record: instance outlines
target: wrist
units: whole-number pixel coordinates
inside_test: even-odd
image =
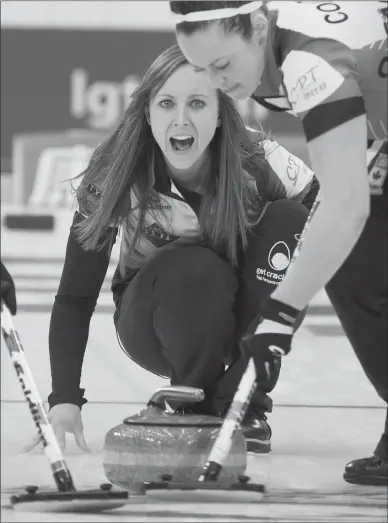
[[[274,322],[294,328],[296,322],[299,315],[301,311],[300,310],[273,297],[269,296],[263,303],[261,308],[260,321],[267,320],[274,321]]]
[[[299,296],[300,293],[295,293],[295,288],[292,282],[288,283],[289,281],[283,280],[281,285],[279,285],[271,295],[272,298],[284,304],[294,308],[300,311],[307,307],[308,303],[306,304],[303,296]],[[283,284],[286,283],[287,285]],[[294,289],[291,288],[294,287]]]
[[[53,392],[48,396],[49,410],[55,406],[59,404],[69,403],[77,406],[81,409],[84,404],[87,403],[87,399],[83,397],[85,390],[80,388],[74,393]]]

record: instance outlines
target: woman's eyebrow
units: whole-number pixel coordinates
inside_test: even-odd
[[[155,97],[155,98],[160,97],[165,97],[174,98],[174,96],[167,93],[158,93]]]
[[[217,62],[227,59],[227,57],[225,56],[223,56],[216,59],[206,67],[211,67],[217,64]],[[200,67],[193,64],[191,64],[195,71],[196,72],[201,72],[205,70],[205,68]]]
[[[197,96],[208,98],[208,96],[206,94],[202,93],[192,93],[194,94],[190,94],[189,97],[189,98],[194,97],[199,97]]]
[[[200,97],[209,98],[208,95],[201,93],[193,93],[188,95],[188,98]],[[176,98],[173,95],[165,93],[158,93],[155,97],[155,98],[159,97],[163,97]]]
[[[217,62],[227,59],[227,57],[225,56],[221,56],[223,57],[220,57],[215,60],[210,64],[209,64],[208,68],[209,67],[213,66],[217,64]]]

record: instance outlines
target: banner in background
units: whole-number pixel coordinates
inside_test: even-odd
[[[75,128],[85,128],[103,130],[112,125],[122,113],[127,101],[142,75],[153,60],[162,50],[175,43],[174,33],[162,32],[104,31],[86,30],[2,29],[1,62],[2,91],[1,100],[1,141],[2,171],[11,169],[12,137],[21,133],[58,131]]]
[[[103,132],[118,120],[125,108],[131,94],[147,68],[161,51],[175,43],[175,34],[164,31],[117,31],[52,29],[30,29],[2,28],[1,63],[2,90],[1,97],[1,172],[12,172],[12,141],[16,135],[28,133],[47,133],[75,129],[89,129]],[[290,116],[272,114],[266,122],[266,130],[279,131],[286,136],[297,134],[300,141],[300,124]],[[250,103],[245,103],[243,110],[244,116],[251,121],[265,115]]]

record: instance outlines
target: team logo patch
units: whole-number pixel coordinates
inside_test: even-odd
[[[160,210],[171,210],[172,206],[168,204],[163,201],[159,194],[155,193],[154,193],[149,196],[149,203],[148,207],[149,209]]]
[[[287,56],[282,66],[282,70],[284,75],[284,83],[288,93],[288,98],[295,113],[301,113],[309,110],[318,105],[326,99],[336,91],[344,81],[344,77],[327,62],[317,55],[303,51],[292,51]]]
[[[144,229],[144,235],[148,241],[158,248],[168,244],[178,239],[179,237],[168,233],[160,227],[157,223],[153,223],[153,224]]]

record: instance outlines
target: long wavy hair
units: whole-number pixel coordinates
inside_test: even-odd
[[[100,249],[112,242],[115,226],[122,228],[122,244],[127,256],[134,250],[141,236],[150,198],[157,179],[168,174],[164,158],[153,136],[151,128],[146,119],[146,111],[150,102],[175,71],[188,63],[178,45],[174,45],[159,55],[146,72],[141,82],[132,94],[131,101],[121,121],[106,140],[95,150],[85,171],[79,175],[82,179],[76,191],[76,195],[80,208],[86,208],[89,196],[88,184],[95,184],[102,191],[99,203],[77,227],[77,234],[85,249]],[[253,142],[232,100],[219,91],[219,117],[221,122],[210,144],[211,164],[211,174],[206,193],[202,200],[199,219],[201,237],[215,250],[222,249],[227,258],[233,265],[237,264],[239,245],[246,245],[248,232],[251,225],[250,213],[256,194],[243,176],[243,169],[260,171],[264,174],[268,167],[260,140]],[[138,200],[136,206],[137,216],[135,227],[131,214],[135,209],[131,203],[131,190]]]

